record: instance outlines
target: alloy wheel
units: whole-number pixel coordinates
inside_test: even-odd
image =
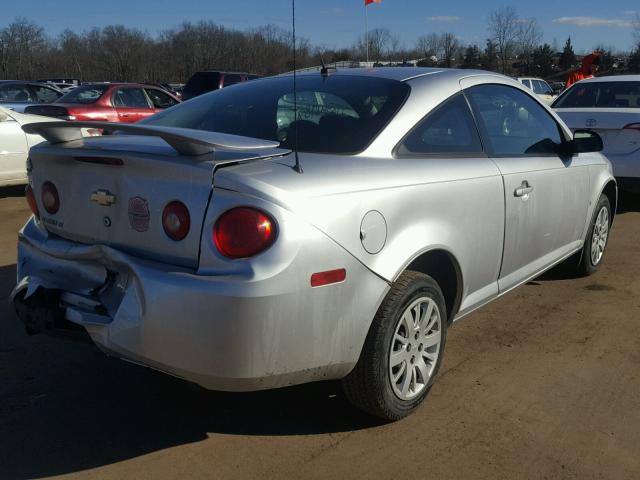
[[[609,228],[609,214],[607,206],[602,206],[596,218],[594,225],[591,243],[591,262],[593,266],[598,265],[603,256],[608,238]]]
[[[418,395],[428,386],[439,356],[442,336],[442,322],[440,313],[435,301],[428,297],[421,297],[410,304],[405,310],[398,320],[392,340],[389,356],[389,370],[391,386],[396,396],[402,400],[410,400]]]

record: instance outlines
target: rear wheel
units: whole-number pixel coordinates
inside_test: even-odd
[[[437,283],[430,277],[419,272],[407,271],[395,282],[379,309],[374,319],[358,362],[354,369],[343,381],[344,389],[348,399],[357,407],[373,415],[388,420],[397,420],[410,414],[420,405],[428,393],[442,361],[447,332],[447,317],[444,297]]]
[[[578,267],[578,273],[585,276],[596,272],[600,268],[608,240],[611,221],[611,207],[607,196],[603,194],[600,198],[594,211],[594,215],[589,228]]]

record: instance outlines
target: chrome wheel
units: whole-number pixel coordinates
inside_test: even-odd
[[[602,206],[596,218],[593,229],[591,244],[591,262],[593,266],[598,265],[603,256],[608,237],[609,229],[609,214],[607,206]]]
[[[442,322],[440,312],[434,300],[428,297],[421,297],[408,306],[398,320],[392,341],[389,356],[389,370],[391,386],[396,396],[402,400],[409,400],[417,396],[428,386],[439,356],[442,336]]]

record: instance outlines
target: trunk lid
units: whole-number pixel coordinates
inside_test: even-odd
[[[268,148],[253,150],[233,149],[192,156],[179,154],[161,138],[150,136],[114,135],[110,136],[77,139],[56,145],[44,144],[32,149],[30,154],[31,178],[42,221],[48,231],[63,238],[81,243],[107,245],[138,256],[187,267],[197,267],[203,219],[210,199],[214,171],[220,165],[260,159],[285,154],[286,150]],[[162,214],[166,205],[173,201],[180,201],[188,208],[190,216],[190,231],[182,241],[174,241],[165,234],[162,222]],[[50,214],[45,210],[41,197],[42,187],[45,182],[53,182],[58,192],[61,206],[56,214]]]
[[[600,135],[603,141],[603,154],[624,155],[640,150],[640,130],[632,129],[622,129],[627,125],[640,122],[640,109],[605,108],[587,109],[556,109],[556,112],[573,132],[578,129],[588,129],[594,131]]]

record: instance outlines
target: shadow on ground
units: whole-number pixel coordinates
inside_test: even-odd
[[[0,478],[38,478],[98,467],[177,445],[204,440],[209,432],[248,435],[299,435],[356,430],[377,425],[376,421],[352,408],[344,398],[338,382],[327,382],[273,391],[244,394],[229,394],[206,391],[194,385],[151,370],[106,357],[93,344],[72,342],[41,335],[27,337],[6,299],[15,281],[15,265],[0,268],[0,432]]]
[[[0,198],[17,197],[25,197],[25,185],[17,185],[19,186],[0,187]]]
[[[577,255],[574,255],[551,269],[543,273],[527,284],[534,285],[539,281],[549,281],[568,280],[576,278],[579,276],[577,272],[577,266],[579,259]]]
[[[619,203],[618,214],[623,214],[629,212],[640,212],[640,193],[619,192]]]

